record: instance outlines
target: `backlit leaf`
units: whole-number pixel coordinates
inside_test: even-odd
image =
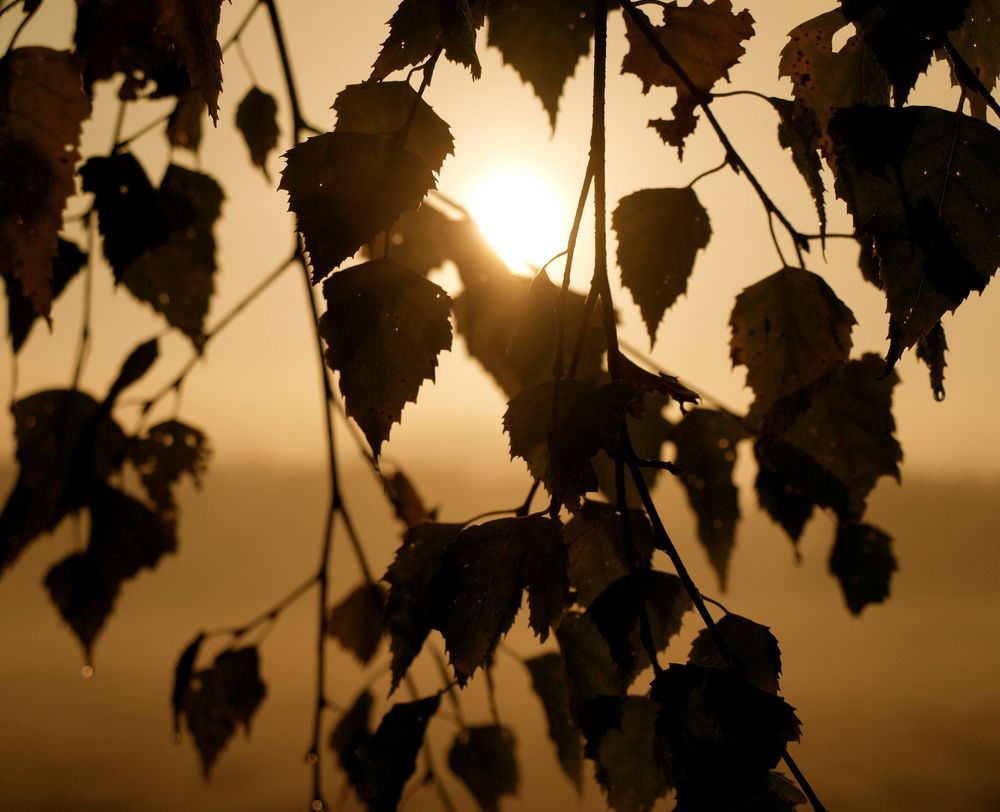
[[[800,739],[800,725],[792,707],[779,697],[755,687],[734,670],[673,664],[654,679],[651,696],[660,706],[655,728],[669,757],[670,768],[676,780],[678,809],[687,810],[740,808],[746,801],[770,794],[771,780],[770,771],[778,762],[788,743]],[[748,808],[772,808],[754,802]]]
[[[533,690],[542,703],[546,716],[549,736],[556,747],[559,763],[563,771],[580,792],[581,788],[582,742],[580,731],[573,722],[570,711],[570,695],[563,658],[558,653],[548,652],[524,661],[531,676]]]
[[[159,344],[158,339],[154,338],[138,345],[127,357],[117,377],[113,383],[106,398],[106,403],[111,403],[127,388],[141,379],[156,361],[159,355]]]
[[[62,212],[68,197],[75,193],[74,168],[80,156],[78,150],[82,123],[90,116],[91,104],[81,85],[79,62],[75,54],[42,47],[28,47],[11,50],[0,59],[0,274],[6,279],[16,279],[22,293],[31,303],[38,314],[48,317],[55,283],[53,263],[59,252],[58,235],[62,225]]]
[[[996,36],[996,25],[1000,20],[1000,2],[996,0],[970,0],[963,25],[957,30],[950,33],[949,38],[957,51],[986,88],[991,91],[995,87],[1000,69],[1000,41]],[[970,100],[972,114],[981,119],[986,118],[986,104],[980,97],[973,95]],[[955,85],[959,84],[953,68],[952,80]]]
[[[423,276],[440,267],[450,258],[450,225],[452,221],[441,211],[425,201],[417,210],[404,212],[399,218],[388,233],[389,248],[392,259],[407,268]],[[369,259],[381,256],[384,233],[365,246],[365,254]]]
[[[488,0],[489,23],[488,44],[500,51],[504,61],[516,70],[524,82],[530,84],[548,114],[551,126],[555,128],[560,98],[567,80],[572,77],[579,61],[589,53],[591,40],[594,34],[593,5],[585,0],[551,0],[541,3],[524,0]]]
[[[840,5],[846,19],[857,24],[882,67],[886,71],[893,89],[893,98],[897,107],[904,105],[919,75],[927,69],[934,49],[940,46],[948,32],[957,28],[962,24],[970,0],[952,0],[946,3],[924,0],[841,0]]]
[[[333,108],[338,113],[335,131],[363,133],[391,138],[396,137],[405,127],[409,126],[404,148],[419,157],[435,173],[440,172],[445,158],[454,153],[454,141],[448,124],[436,114],[427,102],[420,98],[407,81],[391,82],[368,82],[349,85],[337,95]]]
[[[277,147],[280,131],[277,121],[277,103],[273,95],[253,85],[240,102],[236,110],[235,123],[247,146],[252,163],[264,172],[265,177],[269,179],[267,164],[269,154]]]
[[[628,288],[640,310],[653,346],[656,332],[664,313],[686,290],[697,252],[707,246],[711,235],[711,229],[707,213],[692,188],[672,189],[664,188],[639,190],[621,199],[612,215],[612,223],[618,237],[618,263],[621,269],[623,285]]]
[[[930,374],[930,384],[936,400],[940,401],[944,399],[945,394],[944,385],[944,370],[947,365],[945,355],[948,347],[943,327],[940,322],[918,339],[915,356],[927,366]]]
[[[470,8],[469,0],[402,0],[389,22],[390,31],[372,68],[370,80],[380,80],[392,73],[422,63],[432,55],[438,46],[443,47],[445,56],[450,60],[468,67],[474,79],[481,76],[481,67],[476,52],[476,30],[481,24]]]
[[[396,688],[420,649],[432,628],[439,628],[445,624],[438,613],[438,601],[441,597],[436,589],[435,578],[440,568],[445,549],[455,540],[462,528],[460,524],[423,523],[409,529],[383,579],[391,585],[386,602],[386,622],[391,638],[392,666],[392,690]]]
[[[856,321],[852,313],[820,276],[798,268],[786,267],[746,289],[737,296],[730,320],[732,332],[731,355],[734,364],[747,366],[747,383],[755,392],[755,409],[766,410],[782,398],[815,382],[836,368],[848,358],[851,346],[851,330]]]
[[[180,725],[185,697],[189,688],[200,649],[205,637],[204,632],[200,632],[185,648],[182,652],[175,667],[174,680],[171,696],[171,701],[174,717],[174,733],[175,739],[179,740],[181,733]]]
[[[638,574],[638,577],[626,576],[615,582],[592,602],[587,612],[607,642],[624,682],[629,684],[642,669],[649,665],[649,658],[641,639],[640,626],[641,612],[645,612],[649,622],[653,646],[657,652],[664,650],[673,636],[679,631],[684,614],[692,605],[679,578],[672,574],[648,570]]]
[[[207,778],[220,754],[240,725],[249,733],[251,721],[268,691],[259,674],[259,657],[256,645],[224,651],[216,657],[212,666],[195,673],[189,682],[181,704],[187,727],[199,752],[204,774]]]
[[[773,520],[779,523],[793,541],[797,543],[805,525],[811,517],[815,503],[807,496],[790,484],[783,475],[770,469],[758,457],[758,473],[754,483],[759,506],[769,514]]]
[[[564,614],[556,631],[556,635],[565,666],[565,673],[570,695],[570,713],[579,726],[583,711],[590,700],[598,697],[623,695],[627,687],[613,658],[607,642],[589,615],[570,611]]]
[[[515,741],[512,733],[509,729],[493,725],[468,727],[456,736],[448,753],[448,764],[453,773],[463,782],[475,798],[480,808],[486,812],[498,812],[500,799],[505,795],[516,795],[519,783],[518,767],[515,755]]]
[[[210,450],[207,439],[200,430],[176,420],[168,420],[149,427],[144,435],[133,440],[126,449],[129,460],[139,474],[143,486],[163,523],[171,527],[176,519],[176,501],[173,491],[175,485],[185,474],[192,478],[196,487],[200,487],[202,477],[207,469]]]
[[[407,402],[415,402],[423,380],[434,381],[438,354],[451,347],[450,298],[440,287],[390,260],[381,260],[352,267],[337,273],[324,284],[323,291],[328,311],[320,318],[320,330],[327,344],[325,356],[328,365],[340,374],[340,389],[344,396],[347,414],[359,424],[377,458],[393,424],[400,421],[403,408]]]
[[[608,586],[629,573],[627,549],[624,538],[621,518],[611,505],[588,500],[564,527],[564,540],[567,548],[570,584],[575,591],[575,602],[586,609]],[[632,543],[635,548],[640,568],[648,569],[654,549],[651,524],[641,510],[628,510],[628,518]]]
[[[404,786],[415,770],[417,755],[423,743],[427,725],[439,706],[440,697],[436,695],[416,701],[396,704],[386,713],[374,734],[358,748],[354,769],[349,776],[359,795],[372,812],[392,812],[397,809]]]
[[[378,585],[365,583],[350,592],[343,600],[331,608],[327,621],[327,633],[336,639],[363,664],[367,664],[373,657],[382,639],[384,630],[385,598],[383,591]]]
[[[213,120],[218,123],[218,100],[222,86],[222,74],[221,69],[222,53],[217,36],[222,0],[158,0],[158,14],[155,27],[156,36],[165,38],[172,43],[172,49],[178,64],[186,69],[192,86],[200,90]]]
[[[384,476],[383,483],[386,495],[393,506],[396,518],[403,522],[409,528],[428,521],[435,521],[437,509],[428,510],[412,482],[401,470]]]
[[[214,291],[214,274],[216,270],[216,246],[213,228],[220,215],[224,195],[218,183],[208,175],[170,164],[158,190],[166,208],[169,233],[165,241],[149,249],[134,261],[120,278],[122,282],[136,298],[149,304],[174,327],[197,343],[202,339],[211,296]]]
[[[886,295],[890,317],[890,366],[938,322],[945,312],[954,311],[973,290],[982,292],[1000,263],[1000,132],[986,122],[961,114],[928,107],[898,109],[857,107],[837,112],[830,124],[837,151],[837,194],[846,201],[858,232],[872,236],[879,261],[879,276]]]
[[[12,411],[15,423],[16,454],[19,465],[18,477],[0,516],[0,574],[15,562],[26,547],[40,534],[54,529],[65,515],[77,511],[88,503],[95,486],[120,467],[125,437],[119,426],[91,396],[77,390],[48,390],[33,394],[14,403]]]
[[[0,268],[0,273],[5,283],[8,302],[8,328],[14,353],[18,353],[26,340],[39,314],[29,298],[24,295],[20,282],[5,270]],[[75,243],[59,237],[56,257],[52,263],[51,300],[55,301],[87,261],[87,255],[83,253]]]
[[[839,522],[837,529],[836,538],[829,562],[829,570],[840,582],[848,608],[855,615],[860,614],[867,605],[884,602],[889,597],[891,576],[898,568],[892,550],[892,538],[878,528],[870,525]]]
[[[91,531],[87,547],[83,552],[75,552],[54,566],[46,575],[45,586],[62,617],[70,626],[80,641],[89,660],[95,640],[111,612],[122,584],[144,568],[154,569],[163,554],[174,551],[176,543],[169,528],[164,527],[153,512],[140,502],[120,491],[104,484],[96,484],[89,496]]]
[[[441,568],[435,579],[443,605],[447,606],[447,618],[442,630],[457,680],[461,686],[492,656],[501,639],[510,628],[521,604],[523,589],[528,586],[533,628],[541,635],[568,601],[568,586],[557,570],[554,580],[548,583],[532,557],[540,553],[543,560],[554,558],[550,551],[561,546],[561,526],[557,520],[535,516],[531,517],[498,519],[466,528],[444,552]]]
[[[778,642],[769,628],[739,615],[730,613],[723,616],[716,624],[717,632],[724,639],[733,658],[732,666],[755,687],[773,694],[778,693],[781,668],[781,657]],[[727,667],[728,663],[721,653],[712,635],[707,629],[702,629],[693,641],[688,660],[689,664],[715,668]]]
[[[627,696],[607,703],[597,720],[586,726],[588,755],[595,761],[597,780],[605,791],[609,807],[617,812],[647,812],[652,809],[657,799],[666,795],[671,786],[665,773],[654,757],[656,742],[655,724],[659,707],[652,699],[638,696]]]
[[[735,541],[735,529],[740,516],[738,490],[733,480],[737,443],[749,436],[746,430],[734,416],[725,412],[699,408],[689,411],[675,428],[671,438],[677,447],[675,462],[692,508],[698,518],[698,538],[708,554],[709,559],[723,589],[726,585],[729,561]]]
[[[858,518],[863,514],[867,497],[879,478],[888,475],[898,478],[902,451],[894,436],[895,424],[892,414],[892,391],[899,378],[893,373],[885,377],[882,359],[872,353],[839,366],[828,383],[813,396],[807,410],[795,416],[784,429],[774,434],[767,431],[758,444],[762,463],[785,478],[788,484],[815,503],[833,508],[840,516]]]
[[[730,0],[715,0],[711,4],[701,0],[694,0],[690,5],[681,7],[675,2],[665,3],[663,11],[663,24],[655,28],[657,38],[683,69],[698,94],[707,95],[719,80],[728,78],[728,70],[738,62],[745,52],[742,42],[754,36],[753,17],[747,9],[734,14]],[[678,153],[682,158],[685,139],[694,131],[697,121],[695,114],[699,99],[670,67],[663,63],[637,26],[626,15],[626,33],[630,48],[622,64],[622,73],[629,72],[639,76],[646,94],[653,85],[676,88],[677,98],[672,110],[673,120],[658,120],[649,122],[664,141],[678,148]]]
[[[815,116],[801,105],[784,99],[769,97],[769,101],[779,114],[778,139],[780,145],[791,152],[793,162],[805,182],[816,207],[821,235],[825,235],[826,230],[825,187],[822,175],[822,165],[817,149]]]
[[[779,75],[791,78],[793,96],[800,106],[800,112],[795,115],[805,127],[811,117],[815,122],[815,140],[826,156],[831,145],[826,134],[830,118],[836,109],[856,104],[885,105],[889,100],[888,80],[862,35],[856,32],[835,52],[833,45],[834,36],[849,24],[838,7],[806,21],[789,32],[787,44],[782,49],[778,66]]]
[[[435,187],[433,173],[421,158],[384,137],[362,133],[332,132],[310,138],[285,153],[286,164],[279,187],[289,193],[289,207],[296,215],[297,230],[302,234],[312,267],[314,283],[321,280],[379,233],[389,228],[402,212],[418,207],[427,191]]]
[[[339,765],[348,775],[355,775],[359,773],[358,752],[361,746],[371,737],[370,722],[373,700],[371,692],[366,688],[356,698],[349,709],[340,719],[331,732],[329,743],[332,750],[336,753]]]

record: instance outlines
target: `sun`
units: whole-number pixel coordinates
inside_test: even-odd
[[[468,209],[485,236],[500,255],[514,270],[528,272],[529,266],[540,267],[565,248],[569,225],[564,205],[550,185],[538,175],[519,168],[507,168],[493,172],[476,186],[468,201]]]

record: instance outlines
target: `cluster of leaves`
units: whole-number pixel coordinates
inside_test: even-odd
[[[826,234],[827,177],[854,219],[863,276],[885,294],[889,318],[887,355],[852,354],[854,315],[825,280],[804,266],[811,239],[796,231],[752,179],[768,213],[787,228],[799,259],[742,291],[732,308],[730,350],[755,398],[746,415],[706,406],[676,378],[641,367],[617,347],[614,311],[598,273],[587,295],[554,284],[543,269],[531,280],[510,273],[467,218],[426,201],[454,144],[449,126],[423,98],[441,56],[479,77],[478,30],[533,89],[555,127],[562,91],[610,11],[624,11],[628,49],[621,71],[677,93],[669,116],[648,123],[680,155],[702,116],[722,137],[733,169],[750,172],[711,114],[712,92],[742,57],[756,21],[726,0],[663,3],[655,25],[631,1],[401,0],[369,78],[337,94],[335,128],[290,146],[278,186],[288,197],[314,285],[321,284],[326,310],[316,325],[350,418],[361,428],[377,466],[382,446],[458,331],[468,351],[508,396],[503,424],[512,452],[550,495],[548,510],[470,524],[438,523],[404,475],[387,478],[388,496],[407,531],[380,585],[368,579],[324,612],[323,631],[366,664],[390,641],[392,690],[398,687],[433,632],[440,634],[458,688],[491,665],[527,594],[529,625],[542,643],[552,636],[558,645],[524,661],[564,772],[579,788],[587,757],[615,810],[644,810],[672,790],[681,809],[794,808],[806,797],[775,769],[800,731],[795,712],[779,694],[780,653],[768,628],[733,613],[713,622],[658,518],[648,491],[658,469],[676,473],[698,518],[698,536],[724,588],[740,513],[734,466],[739,443],[752,441],[758,502],[796,543],[817,507],[838,520],[829,566],[854,614],[886,598],[895,562],[888,533],[865,522],[866,499],[881,476],[900,476],[892,407],[896,360],[911,347],[928,366],[935,396],[942,398],[946,342],[940,319],[989,282],[1000,262],[1000,133],[984,119],[998,71],[991,0],[947,3],[850,0],[790,31],[777,68],[792,81],[791,99],[767,98],[777,115],[777,133],[812,194],[821,238]],[[10,335],[15,353],[88,257],[62,234],[62,212],[79,176],[115,280],[201,349],[216,270],[214,230],[224,193],[210,176],[171,163],[157,187],[125,144],[80,163],[79,140],[97,82],[120,76],[119,99],[176,98],[165,132],[171,146],[198,149],[204,111],[217,120],[221,87],[220,0],[79,0],[73,51],[12,47],[0,61],[0,270],[8,290]],[[34,540],[85,508],[90,517],[90,542],[51,568],[44,585],[89,654],[124,582],[176,548],[175,482],[204,472],[208,445],[200,431],[173,419],[128,436],[113,416],[119,394],[142,378],[158,357],[155,340],[131,353],[102,401],[73,388],[35,393],[14,403],[19,474],[0,518],[0,573]],[[685,292],[699,255],[713,237],[709,215],[691,186],[640,189],[619,200],[612,213],[621,283],[639,307],[652,346],[667,312]],[[176,729],[187,724],[207,775],[230,738],[249,723],[266,695],[256,646],[240,645],[244,627],[202,668],[203,634],[196,636],[178,661],[173,696]],[[371,810],[396,809],[442,694],[394,704],[372,730],[373,697],[366,688],[332,731],[330,744],[359,797]],[[514,732],[500,724],[462,725],[450,748],[447,765],[486,811],[519,786]],[[276,98],[255,85],[237,106],[236,119],[252,160],[265,173],[280,136]],[[905,104],[916,80],[935,58],[948,60],[963,100],[957,112]],[[658,663],[692,606],[708,623],[683,663]],[[457,269],[463,290],[451,297],[428,276],[447,262]],[[677,575],[655,568],[655,549],[673,558]],[[126,492],[126,468],[138,477],[140,495]],[[395,75],[410,70],[424,78],[418,89]],[[303,129],[292,85],[288,86],[296,131]],[[832,40],[847,27],[852,36],[836,51]]]

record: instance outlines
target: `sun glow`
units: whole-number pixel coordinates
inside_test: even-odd
[[[529,266],[540,267],[565,247],[569,223],[563,204],[550,186],[538,176],[524,170],[511,168],[493,173],[478,185],[468,201],[468,209],[485,236],[505,261],[516,271],[527,271]]]

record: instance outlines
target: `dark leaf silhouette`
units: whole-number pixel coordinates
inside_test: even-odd
[[[558,653],[548,652],[524,661],[531,676],[533,690],[542,703],[546,717],[549,736],[556,747],[559,763],[563,771],[576,787],[581,792],[583,747],[581,735],[571,716],[570,695],[564,660]]]
[[[383,477],[383,484],[386,494],[393,506],[397,518],[410,528],[427,521],[435,521],[437,510],[428,510],[411,480],[401,471],[396,471]]]
[[[708,94],[719,80],[727,78],[729,69],[735,65],[745,52],[742,42],[754,35],[754,19],[747,9],[734,14],[730,0],[715,0],[711,4],[701,0],[695,0],[689,5],[681,8],[675,1],[664,4],[663,24],[655,29],[658,39],[681,66],[699,94]],[[639,77],[645,94],[653,85],[676,88],[677,99],[672,109],[673,119],[651,121],[650,126],[654,128],[665,142],[676,147],[682,158],[685,140],[693,132],[698,121],[695,112],[700,100],[672,69],[664,64],[636,25],[626,16],[626,32],[630,48],[622,64],[622,73],[630,72]]]
[[[837,529],[836,539],[829,561],[830,571],[840,582],[848,608],[855,615],[860,614],[867,605],[882,602],[889,596],[892,573],[898,568],[891,548],[892,538],[879,529],[870,525],[840,522]]]
[[[507,728],[491,725],[469,727],[457,735],[448,754],[448,764],[453,773],[462,780],[484,812],[498,812],[500,799],[505,795],[515,795],[520,781],[515,753],[515,741],[512,732]]]
[[[776,695],[779,689],[779,678],[781,671],[781,656],[778,642],[769,628],[742,616],[730,613],[723,616],[716,624],[717,633],[724,639],[733,660],[732,665],[752,686]],[[707,629],[702,629],[693,641],[688,660],[689,664],[721,669],[728,665],[712,635]]]
[[[851,330],[856,321],[852,313],[820,276],[802,269],[786,267],[746,289],[737,296],[730,320],[731,334],[731,357],[734,364],[747,366],[747,383],[755,392],[755,409],[766,410],[783,398],[813,383],[828,374],[848,358],[851,346]]]
[[[440,210],[426,202],[414,211],[406,211],[401,215],[388,233],[380,236],[388,239],[393,260],[423,276],[440,267],[450,258],[450,243],[449,236],[453,222]],[[371,259],[382,255],[382,240],[378,237],[365,247],[366,256]]]
[[[613,583],[590,605],[587,612],[607,642],[624,682],[630,684],[641,669],[649,665],[649,658],[643,645],[640,631],[641,613],[645,614],[649,621],[652,642],[656,651],[664,650],[673,636],[679,632],[684,613],[691,608],[691,602],[680,580],[676,575],[655,571],[644,571],[635,576],[626,576]]]
[[[266,686],[261,679],[259,671],[259,655],[255,645],[224,651],[216,657],[212,666],[196,672],[190,680],[181,705],[187,728],[193,738],[200,757],[204,774],[208,776],[222,751],[240,726],[249,734],[251,720],[267,694]]]
[[[224,197],[221,187],[210,176],[172,164],[168,168],[160,187],[160,194],[166,209],[169,234],[164,242],[153,247],[138,257],[120,279],[134,296],[149,304],[166,318],[168,322],[198,344],[202,337],[210,299],[214,291],[214,275],[216,268],[214,225],[219,218]]]
[[[390,31],[373,66],[370,80],[380,80],[392,73],[423,62],[440,46],[449,60],[467,66],[475,79],[481,76],[481,67],[476,54],[476,30],[482,23],[481,15],[474,15],[467,0],[403,0],[389,21]]]
[[[386,602],[386,621],[391,637],[392,667],[392,689],[396,688],[421,648],[430,631],[443,625],[439,612],[440,596],[436,588],[435,577],[440,569],[443,552],[455,540],[463,526],[459,524],[444,524],[424,523],[409,529],[383,579],[391,585]]]
[[[181,717],[184,711],[184,702],[192,680],[197,659],[206,635],[202,631],[185,647],[180,656],[175,667],[173,687],[171,694],[171,702],[174,718],[174,737],[179,740],[181,733]]]
[[[118,395],[127,388],[141,379],[156,361],[159,355],[159,344],[157,339],[153,338],[137,346],[126,359],[106,398],[106,402],[110,403],[117,399]]]
[[[801,105],[787,100],[770,97],[769,100],[779,114],[778,139],[780,145],[791,152],[794,164],[805,182],[816,207],[821,235],[825,235],[827,222],[825,203],[825,186],[822,175],[822,164],[816,148],[817,130],[815,115]]]
[[[15,422],[16,455],[20,467],[17,480],[0,516],[0,573],[13,564],[27,546],[40,534],[54,529],[63,517],[78,510],[90,501],[94,487],[120,467],[121,454],[126,441],[122,430],[91,396],[77,390],[49,390],[33,394],[16,402],[11,409]]]
[[[950,32],[949,38],[958,53],[987,90],[993,90],[1000,72],[1000,46],[995,35],[994,23],[1000,16],[1000,8],[995,0],[970,0],[963,25],[957,30]],[[986,104],[982,98],[973,95],[970,100],[971,113],[981,119],[986,119]],[[953,67],[952,80],[955,85],[960,84]]]
[[[358,774],[360,767],[358,760],[358,751],[371,736],[370,723],[373,704],[373,696],[369,690],[365,689],[357,697],[332,730],[329,743],[331,749],[336,753],[339,765],[349,776]]]
[[[890,366],[938,322],[944,313],[955,310],[973,290],[982,292],[1000,263],[1000,133],[993,126],[963,114],[926,107],[899,109],[856,107],[838,112],[831,121],[831,133],[837,145],[837,194],[847,202],[858,231],[872,237],[879,262],[879,276],[886,295],[890,317]]]
[[[25,342],[34,324],[38,317],[38,313],[30,299],[24,294],[20,281],[0,265],[0,273],[5,283],[8,302],[8,329],[14,353],[18,353]],[[88,260],[86,256],[74,242],[59,238],[57,245],[57,254],[52,264],[51,293],[51,300],[55,301]]]
[[[118,282],[123,283],[136,298],[149,304],[173,326],[196,342],[201,338],[210,298],[214,290],[214,275],[216,268],[214,225],[220,215],[224,193],[210,176],[172,164],[168,168],[158,190],[153,188],[140,164],[130,153],[124,152],[107,157],[90,159],[81,170],[85,191],[93,192],[106,256]]]
[[[373,657],[383,636],[385,595],[379,585],[364,583],[352,591],[340,602],[331,608],[327,621],[327,632],[336,639],[363,664],[367,664]]]
[[[544,3],[527,2],[523,0],[489,0],[487,5],[489,22],[488,44],[500,51],[504,61],[516,70],[524,82],[529,83],[547,112],[551,126],[555,128],[560,98],[566,82],[574,73],[579,60],[588,54],[594,31],[593,4],[580,0],[548,0]]]
[[[629,573],[628,552],[624,538],[621,518],[611,505],[587,500],[564,528],[564,540],[567,548],[569,582],[574,591],[574,602],[585,609],[609,586]],[[651,524],[642,511],[629,509],[628,514],[631,542],[637,553],[638,563],[641,568],[648,569],[654,550]]]
[[[733,480],[733,471],[736,459],[736,444],[749,436],[746,430],[734,416],[725,412],[700,408],[689,411],[675,428],[671,437],[677,448],[675,464],[678,469],[690,503],[698,519],[698,536],[724,589],[726,585],[730,555],[734,546],[736,525],[740,516],[737,488]]]
[[[642,314],[652,345],[664,313],[686,290],[697,252],[707,246],[712,232],[707,214],[692,188],[671,189],[641,189],[621,199],[612,215],[612,223],[618,237],[617,259],[622,273],[622,283],[631,293]]]
[[[607,642],[589,615],[571,611],[564,614],[555,632],[564,663],[566,679],[569,689],[571,715],[579,728],[586,705],[596,697],[624,695],[626,687],[613,658]]]
[[[759,505],[770,515],[773,520],[779,523],[794,542],[798,541],[805,525],[812,516],[814,506],[814,502],[790,484],[783,475],[770,469],[758,458],[758,471],[755,481],[755,488]]]
[[[78,151],[82,122],[90,116],[91,104],[81,85],[79,62],[74,54],[42,47],[9,50],[0,60],[0,274],[7,280],[18,280],[21,294],[29,300],[38,314],[48,317],[55,284],[53,262],[59,254],[58,235],[62,225],[62,212],[67,199],[74,194],[74,167],[80,156]]]
[[[136,4],[121,0],[80,0],[74,42],[85,63],[85,79],[88,84],[121,72],[127,75],[123,98],[134,98],[149,80],[157,83],[153,96],[178,95],[189,87],[199,88],[214,120],[218,119],[218,100],[222,83],[221,65],[222,53],[216,37],[222,0],[160,0],[156,2]]]
[[[180,95],[168,120],[166,133],[168,142],[171,146],[197,152],[201,142],[202,134],[202,117],[205,107],[205,103],[201,91],[196,88],[192,88]]]
[[[415,769],[416,757],[422,745],[427,725],[439,706],[440,697],[436,695],[424,699],[394,705],[383,718],[374,734],[358,748],[354,769],[349,776],[359,795],[372,812],[391,812],[397,808],[403,788]]]
[[[448,611],[442,630],[458,683],[462,686],[479,667],[484,665],[512,624],[521,604],[523,590],[528,587],[531,612],[531,626],[542,637],[568,601],[568,582],[558,569],[546,577],[535,556],[546,564],[560,561],[554,550],[562,550],[561,526],[557,520],[535,517],[499,519],[466,528],[446,550],[435,584]]]
[[[268,155],[277,147],[280,131],[277,121],[277,103],[273,95],[253,85],[240,102],[236,110],[235,122],[247,146],[252,163],[262,170],[266,178],[271,179],[267,170]]]
[[[418,391],[424,380],[434,380],[438,354],[451,347],[450,299],[440,287],[390,260],[380,260],[352,267],[336,274],[324,284],[323,293],[328,307],[320,322],[320,330],[327,343],[325,358],[330,367],[340,373],[340,389],[344,396],[347,414],[357,421],[377,458],[393,424],[400,421],[403,408],[407,402],[415,402]]]
[[[56,607],[79,639],[89,660],[94,643],[113,607],[122,584],[144,568],[155,568],[163,554],[174,551],[176,544],[171,528],[165,527],[151,510],[133,497],[104,484],[94,484],[89,495],[91,522],[90,538],[85,551],[73,553],[50,570],[45,579],[45,584]]]
[[[677,402],[683,410],[684,405],[696,403],[700,400],[700,396],[682,383],[677,377],[661,372],[655,374],[634,363],[626,356],[620,355],[618,361],[618,380],[632,385],[645,392],[664,396]]]
[[[788,742],[798,741],[801,727],[792,707],[779,697],[755,687],[734,670],[672,664],[654,679],[651,695],[661,708],[656,721],[656,730],[676,782],[678,810],[731,809],[749,801],[751,808],[769,808],[752,802],[769,794],[771,783],[770,770],[776,765]]]
[[[207,440],[200,430],[176,420],[169,420],[151,426],[142,437],[136,438],[128,445],[126,452],[130,461],[140,476],[141,482],[161,521],[167,526],[172,527],[176,520],[176,501],[173,491],[175,485],[186,473],[198,487],[206,470],[210,452]]]
[[[667,775],[654,757],[656,742],[655,724],[659,708],[657,703],[645,697],[628,696],[623,698],[607,697],[591,706],[591,716],[584,725],[587,738],[587,755],[595,761],[597,779],[606,793],[609,806],[617,812],[649,812],[657,800],[665,795],[671,787]]]
[[[865,38],[890,80],[895,105],[903,106],[918,77],[928,67],[934,49],[940,46],[948,32],[958,28],[963,21],[970,0],[955,0],[944,4],[920,0],[903,3],[896,0],[841,0],[841,7],[847,20],[857,23]]]
[[[841,10],[837,7],[803,23],[790,31],[778,64],[779,75],[791,78],[793,95],[800,110],[795,117],[805,125],[811,120],[815,121],[815,144],[827,155],[831,149],[826,130],[830,119],[835,110],[855,104],[884,105],[889,101],[888,79],[860,32],[853,34],[842,47],[835,51],[833,45],[834,36],[848,24]]]
[[[465,289],[455,302],[457,329],[464,338],[469,352],[492,375],[508,397],[515,397],[526,389],[549,380],[552,376],[558,336],[559,288],[551,282],[545,272],[540,272],[532,282],[510,273],[502,265],[483,276],[478,270],[499,262],[466,238],[474,246],[461,252],[469,278]],[[600,374],[605,345],[603,330],[596,314],[592,314],[585,330],[577,377],[585,381],[595,381]],[[566,363],[572,357],[574,337],[579,334],[585,310],[585,296],[570,290],[566,307],[565,354]]]
[[[413,89],[408,82],[371,82],[349,85],[337,95],[333,108],[337,112],[336,132],[352,132],[396,138],[406,131],[405,149],[421,158],[428,168],[439,173],[445,159],[454,153],[454,141],[449,127]]]
[[[575,505],[583,494],[598,489],[598,479],[590,462],[599,450],[607,450],[613,457],[621,454],[621,434],[626,415],[642,403],[642,393],[631,385],[615,382],[595,389],[581,382],[571,379],[544,383],[526,390],[511,400],[504,416],[504,427],[510,438],[511,454],[525,460],[533,477],[542,481],[553,496],[560,501]]]
[[[143,168],[131,152],[124,151],[105,157],[91,157],[80,170],[84,191],[94,193],[94,206],[97,212],[100,231],[103,238],[103,250],[117,281],[121,282],[127,270],[145,251],[165,242],[170,234],[166,204],[150,181]]]
[[[301,142],[285,153],[286,164],[279,187],[288,192],[290,209],[296,214],[297,229],[303,238],[313,271],[313,281],[318,282],[378,234],[389,228],[401,213],[418,207],[427,191],[435,187],[433,172],[420,157],[402,148],[390,139],[365,133],[331,132]]]
[[[939,322],[919,339],[916,346],[916,357],[928,367],[930,378],[930,384],[936,400],[943,400],[945,395],[944,384],[944,370],[947,365],[945,354],[948,349],[945,333],[942,324]]]
[[[793,418],[784,430],[775,435],[766,433],[757,445],[762,463],[783,477],[790,486],[817,504],[832,507],[840,516],[859,517],[863,514],[867,496],[880,476],[889,475],[898,478],[902,451],[893,434],[896,425],[891,412],[892,390],[898,380],[895,374],[883,375],[884,366],[881,357],[867,353],[860,359],[847,362],[834,373],[827,385],[814,395],[807,410]]]

